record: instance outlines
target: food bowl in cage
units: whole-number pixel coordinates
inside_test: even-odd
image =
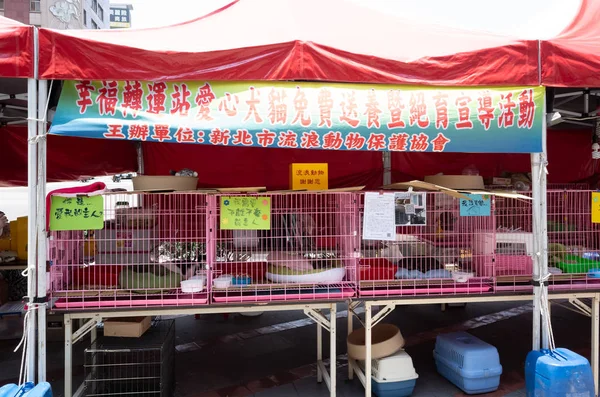
[[[221,275],[213,280],[213,284],[214,288],[222,289],[230,287],[232,284],[233,276],[229,275]]]
[[[452,277],[455,282],[460,283],[464,283],[468,282],[470,278],[474,277],[474,273],[470,272],[466,272],[456,271],[452,273]]]
[[[154,191],[158,190],[163,191],[194,191],[197,189],[198,179],[197,177],[185,176],[148,176],[143,175],[132,178],[133,188],[136,191]]]
[[[205,283],[206,279],[202,276],[195,276],[187,280],[181,282],[181,288],[182,292],[187,293],[197,293],[201,292],[204,288]]]

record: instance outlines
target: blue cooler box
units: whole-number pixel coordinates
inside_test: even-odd
[[[42,382],[34,386],[33,382],[28,382],[21,386],[18,386],[14,384],[10,384],[0,387],[0,397],[52,397],[52,393],[50,384],[46,382]]]
[[[568,396],[587,397],[594,397],[595,391],[593,377],[590,364],[587,359],[567,349],[559,348],[553,351],[544,349],[539,351],[532,351],[528,354],[525,365],[525,372],[527,396],[560,397]]]
[[[412,359],[403,349],[392,355],[384,358],[372,360],[372,393],[379,397],[406,397],[411,396],[415,387],[418,376],[413,365]],[[359,363],[364,372],[364,360]]]
[[[467,394],[478,394],[491,392],[498,389],[502,372],[502,367],[499,360],[499,355],[496,348],[465,332],[457,332],[437,336],[434,354],[437,371],[443,376]]]

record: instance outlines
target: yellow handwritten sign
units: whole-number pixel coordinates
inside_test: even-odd
[[[290,169],[291,172],[290,179],[291,190],[328,190],[328,163],[292,163]]]
[[[270,230],[271,226],[271,197],[238,197],[234,196],[230,197],[225,196],[220,199],[220,230]]]
[[[104,228],[104,218],[103,214],[104,208],[104,201],[102,196],[98,195],[96,196],[63,197],[57,196],[52,196],[51,200],[50,217],[50,230],[59,231],[88,230],[99,230]]]
[[[592,192],[591,205],[591,209],[592,223],[600,223],[600,192]]]

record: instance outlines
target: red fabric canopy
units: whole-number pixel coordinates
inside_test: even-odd
[[[12,78],[33,78],[33,27],[25,25],[11,19],[0,16],[0,76]]]
[[[40,30],[40,77],[46,79],[141,80],[306,80],[435,85],[535,85],[539,83],[537,42],[425,24],[420,21],[403,19],[343,0],[238,0],[210,14],[186,23],[163,28],[112,30]]]
[[[371,189],[379,187],[383,181],[382,153],[373,152],[340,152],[292,149],[274,149],[150,143],[143,143],[146,175],[167,175],[171,169],[191,168],[199,172],[201,185],[206,187],[265,186],[272,190],[289,189],[289,164],[293,162],[329,162],[329,179],[331,188],[367,185]],[[49,182],[72,181],[84,176],[99,176],[134,171],[138,168],[135,147],[131,142],[88,139],[48,135],[48,178]],[[498,176],[503,172],[530,172],[530,156],[525,154],[404,153],[394,152],[392,156],[392,178],[394,182],[416,179],[441,172],[448,174],[460,174],[464,168],[473,163],[484,177]],[[587,130],[550,130],[548,136],[549,168],[549,181],[553,183],[568,183],[588,180],[597,174],[595,162],[591,158],[591,132]],[[23,126],[5,126],[0,129],[0,147],[7,148],[0,157],[0,186],[27,186],[27,129]]]
[[[582,0],[580,11],[568,27],[556,37],[550,40],[542,41],[541,46],[542,76],[542,84],[547,86],[564,87],[600,87],[600,1],[594,0]]]
[[[135,146],[132,142],[118,141],[96,140],[48,135],[47,159],[47,177],[49,182],[70,181],[76,180],[83,176],[93,176],[110,175],[118,173],[135,171],[137,167],[137,156]],[[27,186],[28,157],[27,126],[5,126],[0,129],[0,148],[4,148],[0,157],[0,186]]]

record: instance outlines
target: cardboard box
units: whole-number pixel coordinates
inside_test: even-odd
[[[28,230],[28,217],[18,217],[17,220],[17,250],[16,250],[18,258],[22,260],[27,260]]]
[[[425,182],[448,188],[462,190],[460,189],[469,190],[481,190],[485,189],[483,178],[481,176],[461,175],[435,175],[433,176],[426,176],[424,179]]]
[[[140,337],[150,328],[151,322],[151,317],[122,318],[114,319],[109,319],[104,322],[104,336],[123,337]]]
[[[10,250],[16,252],[18,251],[18,232],[17,221],[11,221],[10,224],[10,233],[11,237],[10,244]]]
[[[0,251],[10,251],[11,246],[11,242],[10,238],[1,238],[0,236]]]
[[[510,178],[501,178],[495,177],[491,179],[491,183],[492,185],[501,186],[508,186],[512,185],[512,179]]]

